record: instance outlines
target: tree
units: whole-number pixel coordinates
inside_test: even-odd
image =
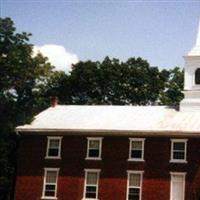
[[[47,83],[47,76],[51,75],[53,67],[47,62],[47,59],[40,54],[33,56],[33,45],[29,43],[29,38],[31,34],[23,32],[24,33],[16,33],[16,29],[13,22],[10,18],[0,18],[0,199],[4,200],[8,198],[8,194],[11,192],[13,177],[15,169],[16,135],[14,134],[14,130],[17,125],[26,123],[31,120],[33,115],[41,109],[37,105],[40,94],[39,88]]]
[[[183,91],[184,81],[184,72],[183,68],[182,71],[179,67],[175,67],[175,68],[168,71],[166,76],[164,77],[167,77],[167,81],[166,79],[164,90],[160,92],[160,100],[161,104],[166,105],[177,106],[183,98],[184,96],[182,92]],[[166,74],[166,70],[164,70],[161,72]]]
[[[160,73],[157,67],[150,67],[149,63],[141,58],[130,58],[125,62],[121,62],[117,59],[111,59],[107,57],[101,62],[91,62],[93,61],[79,62],[78,64],[74,65],[71,72],[67,77],[63,78],[58,84],[58,78],[55,90],[53,85],[48,93],[52,93],[52,91],[56,90],[57,95],[61,97],[63,103],[68,104],[96,104],[119,105],[150,105],[155,104],[158,100],[159,94],[165,87],[165,82],[168,78],[164,78],[163,73]],[[55,84],[55,78],[54,80],[54,86]]]
[[[163,89],[164,83],[162,79],[160,77],[159,69],[156,67],[150,67],[149,63],[141,58],[130,58],[126,63],[129,69],[128,76],[126,79],[127,81],[128,79],[129,89],[127,92],[128,99],[130,99],[130,103],[133,105],[152,105],[156,104],[157,101],[159,96],[159,91]]]
[[[54,96],[58,97],[58,99],[60,103],[71,104],[72,102],[70,85],[69,84],[69,75],[62,71],[56,71],[50,75],[47,80],[47,84],[42,86],[40,89],[41,103],[40,107],[47,107],[49,104],[49,97],[54,97]]]

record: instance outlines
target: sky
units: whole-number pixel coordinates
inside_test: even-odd
[[[102,61],[106,56],[117,58],[124,61],[131,57],[141,57],[147,60],[151,66],[157,66],[161,69],[166,68],[172,68],[176,66],[184,67],[184,63],[183,56],[187,54],[195,44],[200,16],[200,0],[164,0],[156,1],[150,0],[146,1],[110,0],[14,0],[0,0],[0,17],[11,17],[14,22],[18,32],[24,31],[32,33],[31,43],[35,45],[34,49],[35,53],[39,51],[48,56],[50,60],[58,69],[65,70],[69,70],[71,63],[75,63],[82,59],[84,61],[89,59],[95,61],[97,60]]]

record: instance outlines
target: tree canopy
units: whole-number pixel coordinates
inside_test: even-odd
[[[16,145],[16,137],[14,133],[14,130],[17,125],[25,123],[30,120],[34,113],[40,110],[36,108],[39,92],[40,87],[45,85],[48,77],[52,72],[53,67],[48,63],[46,58],[39,54],[33,57],[33,45],[29,43],[29,38],[31,34],[23,32],[24,33],[16,33],[16,29],[12,20],[10,18],[0,19],[0,199],[6,199],[12,185],[11,181],[14,174],[14,170],[15,156],[14,156]]]
[[[75,65],[74,64],[71,71],[68,75],[62,72],[56,72],[49,81],[48,84],[43,93],[47,96],[55,95],[59,97],[60,103],[65,104],[78,104],[82,105],[84,104],[91,105],[93,104],[116,105],[178,105],[183,96],[181,92],[183,88],[183,70],[177,67],[169,70],[161,70],[157,67],[151,67],[147,61],[141,58],[130,58],[125,62],[119,61],[118,59],[106,57],[102,62],[98,61],[95,62],[91,61],[81,61]]]

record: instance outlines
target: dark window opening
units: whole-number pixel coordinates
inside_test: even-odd
[[[198,68],[195,72],[195,84],[200,84],[200,68]]]
[[[129,191],[128,200],[139,200],[140,198],[140,189],[138,188],[129,188]]]
[[[95,199],[96,197],[96,186],[87,186],[86,189],[86,196],[85,194],[86,198],[90,198]]]
[[[96,158],[94,157],[98,158],[99,156],[99,150],[97,149],[90,149],[89,152],[89,157]]]
[[[140,150],[132,150],[131,153],[131,158],[141,159],[142,157],[142,151]]]

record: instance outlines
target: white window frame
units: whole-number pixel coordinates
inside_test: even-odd
[[[101,170],[99,169],[84,169],[85,173],[84,188],[83,196],[82,200],[98,200],[99,186],[99,179]],[[89,172],[93,172],[97,173],[97,185],[93,185],[91,186],[96,186],[97,190],[96,188],[96,198],[86,198],[86,187],[88,186],[87,183],[87,176]]]
[[[183,191],[184,189],[183,194],[183,199],[182,200],[186,199],[185,198],[185,182],[186,172],[170,172],[171,177],[170,184],[170,200],[174,200],[172,198],[173,190],[173,186],[172,188],[173,184],[172,182],[173,182],[172,178],[174,174],[175,175],[183,176]]]
[[[102,158],[101,159],[102,153],[102,142],[103,138],[101,137],[87,137],[87,154],[85,159],[88,160],[101,160]],[[98,140],[99,142],[99,156],[97,157],[89,157],[89,149],[90,151],[89,146],[90,141],[92,141],[93,140]]]
[[[142,198],[142,189],[143,179],[143,175],[144,171],[127,170],[127,189],[126,200],[128,200],[129,192],[129,188],[139,188],[140,189],[140,193],[139,196],[140,194],[139,200],[143,199]],[[129,185],[129,181],[131,173],[132,174],[140,174],[140,186],[138,187],[134,186],[136,187],[130,187]]]
[[[46,155],[45,159],[61,159],[61,149],[62,137],[60,136],[47,136],[47,142]],[[48,154],[50,146],[50,141],[52,140],[59,140],[59,147],[58,156],[49,156]]]
[[[170,162],[173,163],[187,163],[187,141],[189,140],[185,139],[171,139],[171,157]],[[174,147],[174,143],[183,143],[185,144],[184,159],[174,159],[173,157]]]
[[[49,199],[56,200],[57,198],[57,188],[58,182],[59,168],[44,168],[44,173],[43,188],[42,195],[41,199]],[[55,196],[53,197],[45,196],[45,192],[46,180],[47,172],[50,171],[55,171],[57,175],[56,176],[55,191]]]
[[[145,138],[129,138],[129,156],[128,161],[144,161],[144,148]],[[142,143],[142,153],[141,158],[132,158],[131,156],[132,146],[132,142],[135,141],[141,141]]]

